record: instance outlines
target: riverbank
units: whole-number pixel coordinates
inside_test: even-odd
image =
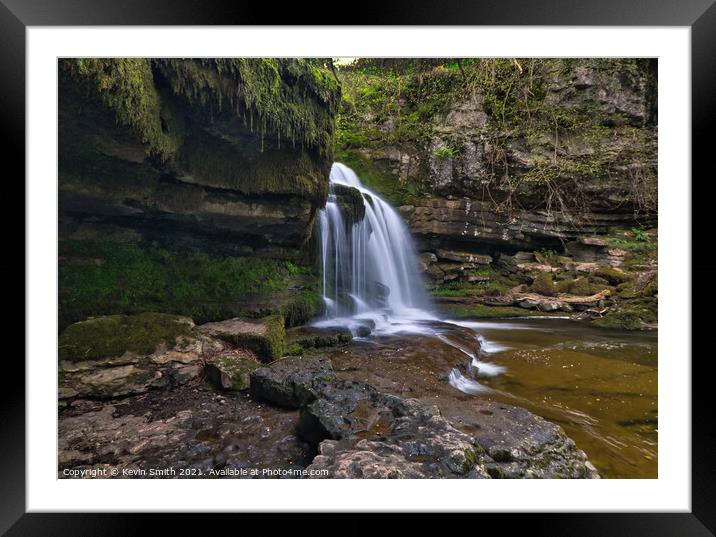
[[[558,426],[510,404],[460,393],[447,382],[452,368],[466,369],[466,355],[452,346],[431,337],[433,348],[443,348],[443,353],[425,352],[427,339],[418,337],[366,339],[350,343],[337,332],[311,330],[293,334],[302,356],[284,357],[261,366],[259,356],[240,352],[232,342],[245,326],[227,323],[218,339],[206,335],[208,328],[194,327],[179,337],[175,345],[160,344],[153,354],[143,357],[131,351],[123,354],[125,362],[134,353],[133,374],[117,375],[124,367],[111,360],[97,362],[93,371],[86,362],[76,366],[87,381],[78,383],[107,394],[102,398],[72,395],[64,389],[70,377],[61,375],[60,440],[60,477],[72,477],[69,472],[83,470],[86,477],[101,475],[102,469],[119,471],[116,477],[144,475],[152,469],[181,468],[209,477],[259,477],[249,471],[253,468],[264,477],[477,477],[507,478],[530,477],[593,477],[598,475],[585,456]],[[478,351],[480,345],[471,331],[453,325],[458,338]],[[172,369],[155,370],[151,376],[140,373],[159,363]],[[265,475],[264,468],[276,469],[276,475]],[[150,477],[178,477],[157,472]],[[185,370],[196,365],[193,377]],[[223,375],[211,374],[217,368]],[[191,344],[201,340],[202,347]]]
[[[428,323],[431,335],[400,335],[352,339],[347,332],[302,327],[288,332],[278,361],[248,349],[242,336],[250,327],[235,322],[188,328],[169,346],[164,339],[149,356],[128,348],[119,358],[63,363],[60,379],[60,478],[75,470],[85,470],[84,478],[119,468],[118,477],[135,477],[152,469],[181,468],[210,477],[368,477],[369,468],[383,468],[372,477],[580,477],[597,473],[585,461],[590,460],[603,477],[656,477],[656,337],[591,328],[587,323],[552,319],[460,321],[456,324]],[[481,390],[464,393],[449,379],[454,370]],[[411,441],[432,446],[416,460]],[[449,458],[460,450],[476,453],[457,464]],[[430,434],[421,428],[428,422],[438,428]],[[148,477],[184,477],[158,472]]]

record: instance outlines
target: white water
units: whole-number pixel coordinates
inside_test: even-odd
[[[433,330],[424,323],[438,319],[429,312],[429,303],[423,282],[418,271],[414,246],[406,225],[396,211],[374,192],[363,186],[354,171],[342,164],[336,162],[331,169],[329,198],[325,208],[320,213],[323,297],[328,317],[316,324],[324,326],[346,325],[358,336],[360,326],[369,327],[374,335],[406,333],[430,334]],[[344,217],[336,200],[334,185],[352,186],[362,194],[366,217],[347,228]]]
[[[468,370],[474,376],[495,376],[504,372],[506,368],[479,359],[473,350],[439,333],[435,326],[441,320],[430,311],[431,307],[417,263],[415,248],[407,227],[397,212],[377,194],[364,186],[353,170],[340,163],[334,163],[330,173],[330,190],[326,207],[320,211],[320,224],[323,298],[326,308],[326,317],[313,324],[319,327],[347,327],[357,338],[373,335],[417,334],[437,337],[460,351],[470,358]],[[359,222],[346,224],[346,218],[337,202],[336,185],[352,187],[360,191],[365,209],[365,217]],[[477,381],[466,377],[456,368],[449,373],[449,383],[460,391],[473,394],[490,391]],[[497,352],[505,348],[475,336],[482,346],[481,355]],[[467,323],[452,322],[470,328]]]

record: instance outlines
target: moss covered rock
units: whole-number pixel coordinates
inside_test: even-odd
[[[186,317],[160,313],[143,313],[135,315],[115,315],[93,318],[70,325],[59,336],[59,359],[69,361],[81,361],[120,356],[127,351],[142,355],[152,354],[160,343],[172,345],[179,336],[190,334],[194,329],[194,322]]]
[[[352,341],[352,333],[347,330],[342,330],[320,329],[308,327],[299,327],[287,331],[286,335],[286,339],[289,344],[297,345],[303,349],[321,348],[334,346]]]
[[[604,328],[631,330],[637,330],[642,328],[643,324],[639,314],[633,311],[628,310],[626,311],[618,311],[606,314],[605,316],[592,322],[593,325]]]
[[[270,362],[278,359],[283,355],[285,346],[285,337],[284,318],[279,315],[272,315],[256,321],[250,321],[238,318],[204,324],[198,327],[199,331],[207,335],[221,339],[239,348],[255,352],[259,359],[265,362]]]
[[[61,328],[90,316],[158,311],[189,315],[200,323],[242,316],[283,314],[289,326],[304,323],[321,309],[311,272],[309,241],[318,209],[326,200],[340,87],[326,59],[113,59],[80,58],[59,60],[59,123],[60,319]],[[75,233],[89,226],[120,228],[133,240],[119,243],[102,234]]]
[[[540,273],[535,276],[533,281],[530,286],[530,290],[536,293],[547,296],[552,296],[557,293],[557,289],[554,284],[552,276],[550,273]]]
[[[244,353],[226,353],[215,356],[208,360],[206,367],[207,377],[216,387],[223,390],[238,391],[243,391],[249,389],[250,378],[250,374],[261,365],[255,358]]]
[[[559,293],[571,294],[581,296],[589,296],[598,293],[608,287],[608,283],[600,278],[597,279],[585,276],[586,277],[574,278],[568,278],[557,283],[556,288]]]
[[[365,206],[362,194],[358,189],[346,185],[334,184],[332,187],[332,193],[336,198],[336,202],[340,209],[344,217],[347,226],[362,221],[365,214]]]
[[[621,270],[615,268],[609,267],[601,267],[595,271],[593,275],[600,277],[604,279],[613,285],[618,285],[631,280],[631,276],[627,273]]]
[[[162,311],[189,316],[198,323],[217,321],[240,316],[263,317],[269,314],[283,314],[289,327],[302,324],[320,312],[322,301],[315,289],[319,282],[315,271],[288,260],[244,255],[214,255],[194,250],[171,250],[137,242],[117,242],[90,236],[93,240],[61,239],[59,245],[59,315],[60,329],[88,317],[117,313],[136,313],[144,311]]]

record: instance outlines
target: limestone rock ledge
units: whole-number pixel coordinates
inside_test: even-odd
[[[71,231],[85,221],[110,223],[133,229],[146,239],[167,243],[188,243],[231,251],[245,245],[299,247],[308,239],[316,209],[325,203],[332,156],[332,137],[340,87],[320,60],[239,59],[65,59],[59,61],[59,177],[61,229]]]

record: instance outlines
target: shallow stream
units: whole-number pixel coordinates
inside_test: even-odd
[[[469,432],[476,419],[480,400],[485,398],[526,409],[561,426],[587,455],[604,478],[656,478],[658,422],[657,393],[657,333],[615,331],[595,328],[577,320],[533,319],[475,321],[461,320],[458,324],[436,321],[423,321],[421,329],[408,333],[358,338],[346,348],[332,352],[333,365],[348,378],[360,378],[384,390],[432,402],[457,426]]]

